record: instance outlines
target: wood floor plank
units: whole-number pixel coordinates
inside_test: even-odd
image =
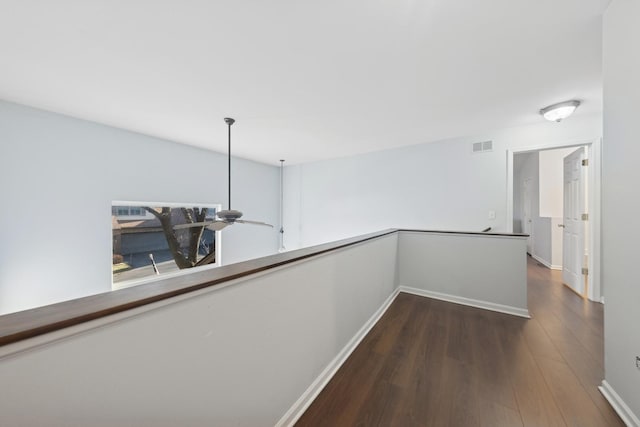
[[[593,426],[612,427],[624,425],[597,389],[603,377],[603,311],[601,305],[586,301],[562,285],[560,274],[528,260],[529,320],[417,296],[401,293],[299,420],[297,426],[465,426],[511,427],[516,426]]]
[[[316,399],[299,420],[296,425],[301,426],[311,426],[342,425],[347,426],[354,425],[361,407],[365,402],[366,394],[362,394],[362,390],[368,390],[375,381],[376,374],[382,365],[380,361],[383,357],[379,355],[362,353],[353,358],[354,362],[349,365],[345,364],[320,394],[334,396],[330,399]],[[339,375],[343,369],[349,373],[348,375]]]
[[[551,393],[558,405],[568,426],[585,427],[600,427],[608,425],[606,421],[602,416],[591,400],[585,389],[566,363],[542,358],[537,360],[543,375],[550,389]]]
[[[475,309],[474,316],[470,318],[470,343],[475,350],[472,380],[475,393],[484,399],[502,407],[518,410],[518,406],[509,375],[511,362],[507,358],[500,343],[505,332],[501,332],[499,337],[495,332],[502,327],[501,319],[505,316],[512,317],[504,314]]]
[[[434,391],[439,391],[442,373],[442,362],[445,358],[449,334],[449,327],[443,319],[448,318],[447,304],[434,300],[425,326],[426,334],[425,339],[418,343],[418,356],[414,365],[413,383],[407,387],[409,394],[405,399],[405,403],[397,415],[397,419],[403,421],[400,425],[426,425],[438,408],[438,401],[434,397]]]
[[[419,361],[421,350],[427,345],[429,345],[428,336],[428,330],[429,322],[428,320],[429,312],[428,308],[432,300],[425,299],[428,304],[422,303],[420,308],[416,310],[417,315],[407,322],[404,330],[404,334],[400,339],[404,338],[409,345],[401,348],[402,351],[396,352],[396,359],[389,362],[395,362],[395,368],[389,380],[392,385],[404,388],[410,387],[414,378],[416,366]]]
[[[561,361],[564,359],[540,323],[536,321],[527,321],[523,327],[522,334],[532,354],[538,357],[544,357]],[[537,314],[532,313],[533,316],[537,316]]]
[[[380,324],[384,325],[384,328],[378,328],[373,335],[377,337],[376,343],[373,349],[376,353],[385,354],[392,350],[399,332],[406,322],[416,303],[415,299],[409,297],[405,294],[399,294],[396,299],[385,315],[385,322]]]
[[[500,336],[500,343],[505,356],[510,363],[508,370],[524,426],[530,427],[545,426],[553,427],[566,426],[561,413],[554,400],[538,366],[534,358],[534,354],[540,354],[544,356],[550,354],[552,360],[563,360],[557,351],[550,352],[546,350],[539,352],[532,351],[541,343],[551,345],[547,337],[546,341],[536,335],[546,335],[540,327],[535,328],[536,339],[532,340],[527,333],[534,322],[527,320],[516,321],[505,317],[503,321],[503,327],[496,330],[496,334]]]
[[[530,311],[546,334],[556,347],[567,365],[574,373],[608,425],[622,425],[618,416],[601,394],[597,388],[600,384],[604,374],[604,352],[603,339],[596,331],[603,328],[603,312],[602,305],[584,300],[561,284],[559,272],[552,272],[538,265],[529,264],[529,270],[538,271],[538,277],[546,274],[550,277],[548,282],[530,281],[528,288],[530,299],[529,307]],[[571,305],[585,307],[582,311],[584,327],[580,323],[575,321],[575,311],[567,315],[567,307]],[[547,288],[554,285],[555,289],[552,293]],[[554,304],[549,304],[549,298],[553,298]],[[585,339],[585,334],[589,334],[589,339]]]

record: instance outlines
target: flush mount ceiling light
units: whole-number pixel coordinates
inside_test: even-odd
[[[559,103],[548,106],[540,110],[540,114],[546,119],[550,121],[560,122],[562,120],[570,116],[580,104],[580,101],[576,100],[567,101]]]

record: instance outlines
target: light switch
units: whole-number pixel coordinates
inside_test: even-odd
[[[491,220],[495,220],[496,216],[496,212],[494,210],[490,210],[488,215],[488,219]]]

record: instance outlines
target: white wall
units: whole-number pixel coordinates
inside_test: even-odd
[[[640,413],[640,371],[636,367],[635,357],[640,355],[640,287],[638,283],[638,243],[640,239],[640,229],[634,222],[640,209],[640,169],[637,162],[640,157],[640,122],[639,117],[640,95],[640,50],[637,45],[640,40],[640,0],[613,0],[604,17],[604,128],[602,185],[603,215],[602,248],[603,258],[603,282],[606,288],[605,315],[605,378],[612,388],[635,414],[637,424]]]
[[[523,219],[522,206],[524,196],[523,193],[523,184],[527,179],[531,179],[531,217],[532,215],[531,232],[532,245],[530,253],[533,257],[548,266],[551,266],[552,254],[552,222],[550,218],[541,217],[539,212],[540,198],[540,166],[539,168],[540,152],[535,152],[514,155],[514,222],[522,223]]]
[[[84,332],[4,357],[9,346],[0,348],[0,423],[4,426],[154,426],[273,426],[354,338],[395,291],[397,234],[393,234],[235,281],[227,286],[217,286],[143,308],[118,321],[109,318],[86,324]],[[38,337],[27,342],[38,342]]]
[[[577,150],[575,147],[552,150],[544,150],[539,152],[540,208],[540,216],[554,218],[562,218],[563,214],[564,157]]]
[[[564,198],[564,157],[579,149],[576,147],[550,150],[539,151],[539,216],[545,218],[549,226],[549,234],[548,239],[549,253],[545,255],[544,260],[547,266],[557,269],[561,269],[563,262],[563,228],[559,227],[563,222]]]
[[[552,268],[559,269],[561,270],[563,265],[563,228],[559,226],[563,223],[563,218],[550,218],[551,246],[551,258],[550,263]]]
[[[458,230],[481,230],[488,226],[499,231],[507,231],[506,214],[507,187],[506,183],[507,165],[506,150],[552,144],[591,141],[601,136],[601,116],[582,116],[578,115],[560,123],[542,122],[537,125],[499,130],[481,135],[436,142],[343,158],[286,167],[285,178],[285,197],[286,211],[291,213],[285,219],[285,240],[288,248],[301,247],[391,227]],[[471,150],[472,142],[493,140],[493,152],[473,154]],[[488,220],[489,210],[496,211],[496,220]]]
[[[226,204],[226,163],[224,155],[60,115],[0,101],[0,167],[1,197],[0,222],[3,226],[0,242],[0,314],[111,290],[111,201],[116,200]],[[276,224],[278,220],[278,168],[239,159],[233,159],[233,205],[244,212],[246,217]],[[277,252],[277,230],[260,227],[236,226],[224,230],[222,240],[222,259],[225,264]]]

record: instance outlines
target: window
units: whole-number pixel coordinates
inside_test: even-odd
[[[208,268],[220,265],[220,233],[207,228],[205,224],[189,227],[193,223],[205,223],[213,220],[221,205],[213,205],[130,202],[114,202],[112,208],[112,288],[117,289],[155,280],[159,277],[173,276],[187,273],[191,268]]]
[[[112,215],[115,215],[117,217],[141,217],[146,218],[148,215],[149,217],[153,216],[142,207],[138,206],[112,206]]]

